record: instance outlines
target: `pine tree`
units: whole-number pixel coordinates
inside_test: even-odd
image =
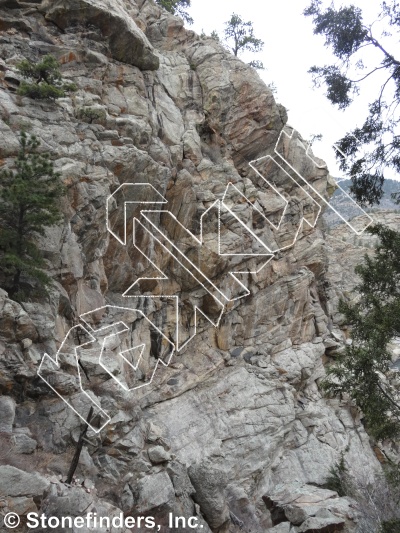
[[[364,413],[368,430],[376,439],[394,438],[400,436],[400,398],[396,389],[392,387],[385,377],[391,365],[391,356],[388,350],[388,344],[392,339],[400,336],[400,233],[380,224],[366,230],[380,238],[374,257],[365,256],[364,263],[355,268],[361,280],[356,289],[360,296],[358,303],[352,304],[341,301],[339,309],[346,316],[346,321],[352,328],[352,342],[328,369],[328,375],[323,385],[326,390],[335,394],[347,393]]]
[[[5,169],[0,172],[0,270],[4,287],[12,298],[20,299],[26,296],[26,291],[22,290],[21,285],[23,281],[33,281],[36,289],[43,292],[50,282],[50,278],[43,270],[45,263],[38,247],[35,243],[35,236],[44,235],[46,227],[56,224],[61,218],[60,199],[64,192],[59,173],[55,172],[49,154],[40,154],[37,150],[40,144],[36,137],[32,135],[28,138],[26,133],[22,132],[20,136],[20,148],[18,156],[15,161],[15,170]]]
[[[257,53],[262,51],[264,43],[261,39],[256,38],[254,34],[253,23],[251,22],[246,22],[237,14],[233,13],[229,21],[225,23],[225,28],[224,32],[226,41],[230,49],[236,57],[242,52],[247,51]],[[258,69],[264,69],[262,62],[254,60],[249,64]]]
[[[30,82],[22,81],[18,90],[18,94],[22,96],[27,96],[33,99],[53,100],[65,96],[68,92],[75,91],[77,88],[75,84],[63,80],[60,70],[60,66],[57,60],[51,55],[45,55],[40,62],[35,63],[27,60],[26,59],[17,64],[17,68],[22,76]]]

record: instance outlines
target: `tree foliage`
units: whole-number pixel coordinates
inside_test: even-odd
[[[330,48],[338,60],[334,65],[314,66],[309,70],[316,86],[325,85],[327,98],[341,109],[347,109],[367,79],[377,81],[375,99],[370,103],[368,114],[362,126],[351,131],[337,142],[338,150],[337,155],[341,168],[352,180],[351,192],[362,205],[371,205],[379,202],[382,197],[382,187],[385,169],[390,168],[400,172],[400,137],[397,126],[399,120],[400,86],[400,62],[389,49],[393,44],[394,35],[400,31],[400,6],[396,0],[382,2],[376,20],[369,24],[365,24],[362,10],[352,5],[335,8],[333,2],[324,10],[322,0],[313,0],[303,13],[313,19],[314,33],[325,37],[325,45]],[[378,32],[373,23],[386,24],[386,29]],[[374,53],[370,54],[369,49],[375,49]],[[396,196],[400,203],[400,194]],[[389,26],[391,33],[387,32]]]
[[[341,452],[340,459],[330,470],[323,487],[335,491],[341,496],[346,496],[352,499],[353,507],[358,515],[357,526],[357,533],[399,533],[400,519],[399,505],[400,501],[400,470],[399,465],[387,458],[381,471],[374,470],[373,478],[369,469],[364,469],[361,464],[345,461],[343,452],[349,452],[349,446]]]
[[[344,459],[344,454],[342,453],[339,461],[329,468],[329,473],[324,484],[324,488],[335,491],[342,497],[348,495],[348,480],[349,474],[347,466]]]
[[[179,15],[183,20],[189,24],[193,24],[193,19],[189,15],[187,11],[191,4],[191,0],[156,0],[156,3],[171,13],[175,15]]]
[[[45,228],[58,222],[61,217],[60,204],[59,200],[64,190],[60,180],[60,175],[54,171],[49,154],[42,154],[38,153],[39,142],[35,136],[28,137],[23,131],[20,136],[20,150],[15,162],[15,170],[3,169],[0,173],[0,270],[5,288],[13,298],[19,299],[25,296],[22,286],[23,281],[34,281],[36,287],[42,291],[50,282],[50,278],[43,270],[45,263],[38,247],[35,242],[36,235],[44,235]]]
[[[215,30],[213,30],[210,35],[211,38],[218,42],[220,42],[220,38],[217,31]]]
[[[253,23],[249,21],[245,22],[239,15],[233,13],[229,21],[225,22],[225,27],[224,34],[226,43],[235,56],[237,56],[242,52],[248,51],[253,53],[257,53],[263,51],[264,43],[262,40],[255,37],[254,32]],[[254,60],[249,64],[258,69],[263,69],[264,67],[261,61]]]
[[[325,389],[334,394],[348,393],[362,410],[365,416],[369,432],[378,439],[394,438],[400,435],[400,404],[397,391],[390,384],[385,377],[391,365],[391,356],[387,348],[389,342],[394,338],[400,336],[400,233],[379,224],[372,227],[369,232],[380,239],[374,257],[365,256],[363,264],[359,265],[355,270],[362,280],[355,289],[360,295],[359,301],[352,305],[343,301],[340,304],[340,311],[345,315],[347,323],[352,327],[352,342],[329,368],[327,377],[323,385]]]
[[[400,530],[400,520],[398,519],[390,519],[392,520],[385,521],[382,525],[380,532],[381,533],[398,533]]]
[[[22,96],[27,96],[34,99],[53,100],[66,96],[67,93],[76,90],[76,85],[72,83],[63,80],[60,70],[60,66],[57,60],[51,55],[46,55],[40,62],[36,63],[26,60],[26,59],[17,64],[17,68],[21,75],[29,81],[23,81],[18,89],[18,94]]]

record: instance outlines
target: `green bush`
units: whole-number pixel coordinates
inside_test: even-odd
[[[82,107],[77,110],[76,115],[77,118],[84,121],[88,121],[90,123],[97,121],[101,122],[105,120],[107,115],[105,110],[101,108],[87,107]]]
[[[73,83],[63,80],[60,70],[59,62],[51,55],[46,55],[40,62],[36,63],[26,60],[21,61],[17,66],[19,72],[27,81],[22,81],[16,94],[29,97],[33,99],[37,99],[53,101],[64,96],[68,93],[77,90],[77,86]]]
[[[399,533],[400,531],[400,520],[396,519],[386,521],[382,524],[381,528],[380,533]]]
[[[50,85],[45,82],[38,84],[22,82],[18,90],[18,94],[21,96],[25,96],[29,97],[33,99],[52,100],[59,98],[64,96],[65,94],[62,90],[54,86]]]
[[[324,487],[330,490],[336,491],[340,497],[345,496],[348,494],[347,480],[348,476],[348,470],[345,463],[344,458],[342,454],[340,461],[330,468],[328,476],[324,485]]]

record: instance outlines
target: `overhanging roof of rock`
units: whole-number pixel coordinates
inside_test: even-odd
[[[91,24],[99,28],[103,36],[108,39],[111,53],[114,59],[136,66],[142,70],[157,70],[159,66],[159,60],[147,38],[118,0],[44,0],[39,9],[45,13],[46,19],[52,21],[63,30],[69,27],[80,23]]]

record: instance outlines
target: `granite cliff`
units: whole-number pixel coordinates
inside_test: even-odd
[[[327,170],[298,133],[288,126],[286,112],[256,73],[210,38],[201,38],[150,0],[0,0],[0,162],[10,165],[18,150],[18,132],[23,128],[39,137],[42,150],[50,153],[68,191],[63,202],[64,223],[50,229],[40,242],[54,285],[47,300],[15,302],[0,290],[0,502],[2,513],[38,511],[54,516],[78,516],[94,510],[100,516],[153,516],[163,532],[169,531],[168,514],[197,518],[203,532],[265,532],[354,531],[357,512],[352,501],[324,488],[329,469],[343,456],[350,467],[371,479],[380,466],[355,408],[340,400],[324,398],[318,385],[331,352],[344,341],[337,305],[337,250],[326,240],[320,215],[335,187]],[[23,57],[35,61],[44,54],[52,54],[61,62],[63,75],[77,85],[78,91],[51,104],[15,95],[21,79],[15,66]],[[83,421],[91,403],[97,405],[98,426],[89,431],[72,486],[64,483]],[[48,359],[45,375],[54,391],[37,374],[45,352],[53,359],[62,344],[57,367]],[[143,346],[141,357],[121,359],[118,354]],[[104,349],[104,364],[99,366],[99,354]],[[131,219],[137,218],[133,240]],[[80,373],[75,352],[86,374]],[[117,322],[128,328],[116,331]],[[97,526],[86,531],[107,531]]]

